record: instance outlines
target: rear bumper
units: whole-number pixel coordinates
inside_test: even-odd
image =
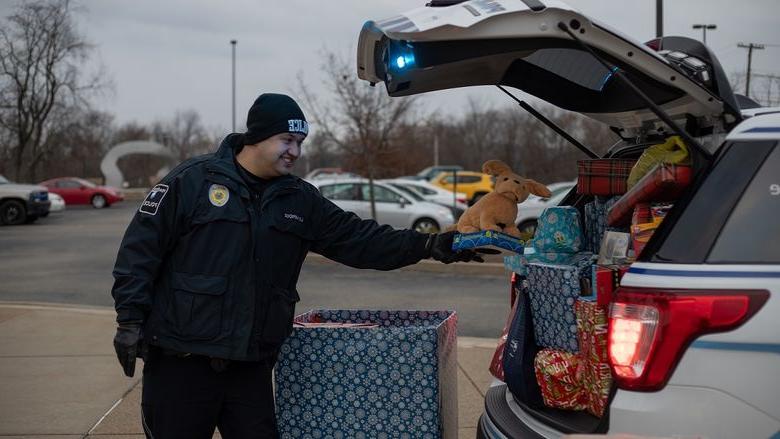
[[[609,433],[649,436],[673,436],[723,438],[767,438],[780,433],[780,422],[762,411],[731,395],[716,389],[690,386],[669,385],[661,391],[652,393],[617,391],[609,410]],[[489,439],[544,438],[558,438],[566,434],[549,426],[532,416],[506,397],[505,386],[491,387],[485,397],[485,411],[479,421],[477,438]]]

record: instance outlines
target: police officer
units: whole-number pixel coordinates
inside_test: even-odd
[[[120,247],[113,273],[115,281],[112,291],[119,326],[113,343],[126,376],[133,376],[136,356],[144,357],[142,419],[147,438],[210,438],[217,426],[224,438],[270,438],[277,437],[271,375],[280,345],[290,333],[298,295],[295,283],[308,250],[353,267],[392,270],[430,257],[443,262],[482,260],[472,252],[452,252],[453,233],[423,234],[410,230],[395,230],[344,211],[326,199],[312,186],[290,174],[309,129],[303,113],[293,98],[279,94],[261,94],[249,110],[246,133],[226,136],[216,153],[190,159],[177,166],[150,191],[128,227]]]

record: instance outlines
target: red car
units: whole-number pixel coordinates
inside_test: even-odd
[[[65,201],[66,205],[85,204],[90,204],[95,208],[102,208],[123,200],[123,196],[116,188],[104,186],[99,186],[89,181],[80,178],[70,177],[64,177],[49,180],[39,183],[47,188],[51,192],[60,195]]]

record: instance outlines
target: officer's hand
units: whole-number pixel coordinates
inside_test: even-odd
[[[430,234],[426,247],[430,252],[430,257],[436,260],[446,264],[454,262],[464,262],[475,261],[480,263],[485,261],[475,251],[469,250],[453,251],[452,246],[454,237],[457,232],[452,231],[439,234]]]
[[[142,339],[141,332],[142,325],[141,322],[128,322],[119,324],[114,340],[114,345],[117,356],[126,376],[130,377],[134,376],[136,357],[141,354],[141,343]]]

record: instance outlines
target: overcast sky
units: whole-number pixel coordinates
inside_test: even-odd
[[[423,5],[428,0],[290,0],[284,1],[218,0],[78,0],[85,10],[79,14],[82,34],[97,46],[97,54],[113,79],[116,92],[100,101],[99,106],[115,115],[118,122],[136,121],[146,123],[156,119],[169,119],[176,110],[194,109],[200,113],[206,125],[222,132],[231,127],[231,39],[237,39],[237,127],[242,130],[248,108],[259,93],[269,91],[295,93],[297,73],[302,72],[314,92],[319,91],[322,78],[318,72],[323,48],[354,58],[357,36],[364,21],[383,19]],[[779,45],[754,52],[753,71],[766,74],[780,75],[780,0],[666,0],[664,34],[701,38],[701,31],[691,29],[692,23],[715,23],[718,29],[707,33],[707,41],[728,73],[745,70],[747,51],[736,47],[738,42],[770,43]],[[570,0],[569,4],[584,13],[640,41],[655,37],[655,0]],[[488,104],[506,104],[508,99],[493,87],[429,93],[424,100],[429,109],[456,116],[469,96],[479,96]],[[7,16],[16,2],[0,0],[0,13]]]

